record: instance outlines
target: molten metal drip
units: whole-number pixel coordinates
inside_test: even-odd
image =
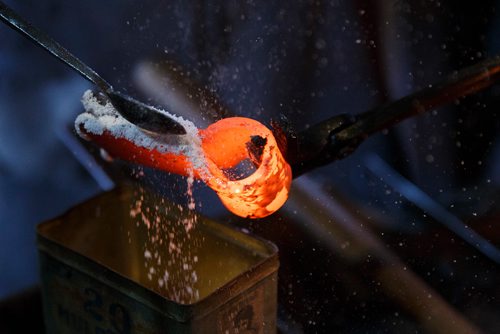
[[[104,148],[111,156],[166,171],[186,176],[192,171],[195,177],[203,181],[216,192],[226,208],[238,216],[252,218],[260,218],[270,215],[281,207],[287,200],[292,178],[290,167],[282,155],[274,137],[270,130],[260,123],[251,119],[239,117],[234,117],[221,120],[204,129],[200,129],[199,134],[205,162],[204,168],[195,168],[189,158],[182,153],[161,152],[157,150],[138,146],[128,139],[114,136],[108,131],[98,134],[87,131],[84,126],[80,124],[80,130],[93,141]],[[244,161],[251,161],[255,167],[255,171],[249,175],[239,179],[227,176],[225,170],[235,168]]]

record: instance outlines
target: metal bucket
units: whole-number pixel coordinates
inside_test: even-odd
[[[174,205],[151,200],[150,195],[127,189],[117,189],[99,196],[72,209],[61,217],[37,226],[45,323],[48,333],[276,333],[277,276],[278,258],[276,245],[254,237],[224,225],[196,216]],[[139,217],[134,206],[139,201],[144,212],[149,212],[149,218]],[[192,230],[186,221],[197,220]]]

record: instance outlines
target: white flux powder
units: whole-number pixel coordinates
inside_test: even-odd
[[[168,212],[173,209],[173,204],[166,203],[164,199],[146,191],[141,187],[134,194],[135,199],[130,210],[130,217],[135,220],[137,229],[146,233],[147,239],[144,245],[144,275],[153,285],[154,290],[171,300],[184,304],[188,304],[198,301],[200,297],[197,268],[198,257],[203,241],[199,234],[193,234],[193,229],[197,222],[197,215],[192,211],[183,214],[183,206],[177,205],[176,211],[179,219],[164,219],[164,217],[175,217]]]
[[[205,160],[201,145],[201,140],[198,134],[198,130],[193,123],[180,117],[159,109],[154,108],[157,112],[162,113],[173,119],[182,125],[186,131],[186,135],[163,135],[153,134],[142,130],[128,121],[120,115],[109,101],[100,102],[93,91],[87,90],[82,97],[82,101],[85,111],[76,118],[75,123],[76,130],[80,137],[86,138],[85,133],[81,132],[81,127],[90,134],[101,135],[106,131],[117,138],[123,138],[132,142],[137,146],[161,152],[168,152],[185,155],[191,163],[194,169],[207,171]]]
[[[161,221],[160,206],[148,207],[143,207],[144,193],[141,193],[130,211],[130,217],[137,219],[137,227],[144,226],[148,231],[148,243],[151,248],[144,251],[145,267],[149,281],[157,280],[158,289],[174,301],[185,303],[196,302],[199,298],[199,292],[196,285],[198,279],[195,265],[199,257],[193,253],[195,247],[190,244],[191,232],[197,221],[197,216],[193,214],[175,221],[171,221],[167,224]],[[142,130],[122,117],[116,110],[109,101],[100,101],[92,91],[87,90],[82,97],[82,101],[85,111],[76,118],[75,123],[76,131],[82,138],[86,138],[85,132],[101,136],[105,131],[117,138],[123,138],[133,143],[137,146],[161,152],[167,152],[184,155],[198,172],[205,172],[209,175],[201,145],[201,141],[196,126],[191,122],[162,110],[155,110],[170,117],[182,125],[186,131],[186,135],[163,135],[153,134]],[[192,193],[194,179],[192,169],[187,179],[188,209],[194,213],[195,202]],[[170,273],[165,269],[160,272],[162,261],[167,261],[168,267],[176,268],[175,263],[182,263],[181,269]],[[168,259],[162,258],[166,248]]]

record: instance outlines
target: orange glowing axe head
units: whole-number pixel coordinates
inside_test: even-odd
[[[193,175],[200,179],[216,192],[226,208],[238,216],[252,218],[261,218],[269,215],[278,210],[287,200],[292,178],[290,167],[284,158],[271,131],[259,122],[251,119],[239,117],[226,118],[212,124],[205,129],[197,130],[191,123],[191,131],[184,135],[161,139],[138,129],[112,111],[111,105],[91,103],[92,109],[83,100],[87,111],[76,119],[76,128],[80,135],[91,140],[99,145],[114,157],[182,175]],[[250,165],[251,172],[245,171],[239,176],[227,172],[245,164]]]
[[[211,125],[206,129],[200,131],[203,149],[208,162],[207,165],[209,172],[208,176],[201,175],[202,180],[217,193],[224,204],[230,211],[242,217],[259,218],[269,215],[278,210],[287,200],[292,178],[291,169],[283,156],[271,131],[259,122],[247,118],[235,117],[223,119]],[[255,166],[253,173],[241,179],[231,180],[222,172],[222,168],[232,168],[246,160],[250,160]]]

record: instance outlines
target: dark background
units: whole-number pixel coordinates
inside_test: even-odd
[[[219,98],[231,112],[268,123],[283,113],[298,131],[334,115],[347,112],[355,114],[406,95],[439,80],[449,73],[500,53],[500,18],[498,1],[299,1],[287,2],[249,1],[47,1],[6,1],[17,11],[57,40],[119,88],[148,100],[134,78],[137,62],[172,60],[184,67],[188,75]],[[67,130],[81,109],[80,97],[90,84],[5,25],[0,25],[0,299],[17,293],[38,282],[34,226],[55,216],[100,191],[99,186],[64,143]],[[366,171],[366,158],[371,152],[379,155],[406,177],[465,222],[484,217],[498,217],[498,191],[500,184],[500,142],[499,138],[500,86],[496,85],[484,91],[405,122],[368,140],[352,157],[312,172],[310,176],[344,196],[352,205],[378,213],[386,225],[374,228],[395,236],[384,240],[389,248],[403,241],[409,245],[403,252],[423,278],[426,272],[426,254],[420,254],[412,234],[429,229],[421,224],[425,213],[409,210],[402,199]],[[313,322],[298,321],[305,332],[327,332],[332,328],[346,330],[350,327],[338,319]],[[202,212],[213,217],[227,216],[223,207],[198,185]],[[497,265],[480,262],[471,271],[486,269],[486,276],[498,271]],[[498,242],[498,226],[489,224],[485,237]],[[491,301],[487,312],[498,312],[498,301]],[[367,328],[383,330],[389,325],[370,323]],[[331,299],[342,302],[342,296],[331,291]],[[456,237],[443,231],[445,242]],[[310,307],[324,311],[320,303]],[[436,240],[426,239],[430,248]],[[296,273],[308,270],[297,266]]]

